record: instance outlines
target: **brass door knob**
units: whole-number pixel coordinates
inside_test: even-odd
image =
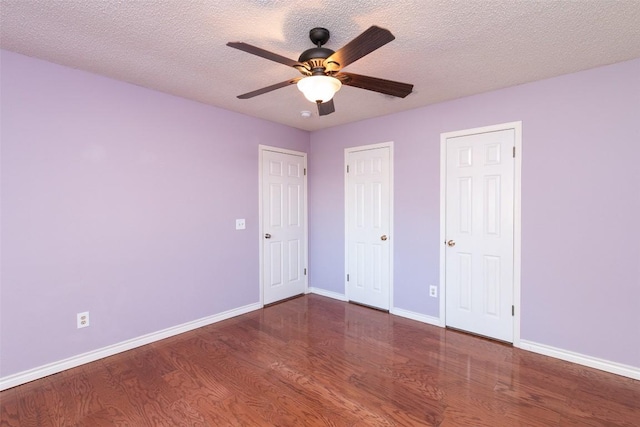
[[[382,241],[385,241],[389,238],[385,235],[382,235],[381,238]]]
[[[454,240],[450,240],[446,242],[449,247],[454,247],[456,243],[455,242]]]
[[[264,237],[266,238],[264,239],[269,239],[273,236],[270,235],[272,234],[266,233]]]

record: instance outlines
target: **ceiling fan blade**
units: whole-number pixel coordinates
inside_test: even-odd
[[[333,99],[330,100],[322,103],[318,103],[318,111],[320,116],[322,116],[330,114],[334,112],[335,112],[335,108]]]
[[[367,76],[350,73],[341,72],[335,76],[341,80],[343,84],[389,95],[397,97],[404,98],[412,92],[413,86],[414,85]]]
[[[299,62],[285,57],[254,46],[243,42],[228,42],[227,46],[235,48],[251,54],[253,54],[269,60],[274,61],[286,65],[294,67],[305,67]]]
[[[237,96],[237,98],[242,99],[248,99],[260,95],[264,94],[277,89],[285,87],[298,82],[302,78],[294,78],[259,89],[254,91],[250,92]]]
[[[381,28],[377,26],[372,26],[361,34],[330,56],[325,61],[325,66],[328,71],[337,71],[379,48],[395,39],[395,38],[389,30]]]

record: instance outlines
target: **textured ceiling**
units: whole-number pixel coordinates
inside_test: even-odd
[[[169,0],[128,1],[122,0],[0,0],[0,48],[81,69],[208,104],[308,130],[314,130],[405,110],[447,100],[640,57],[640,0],[558,1],[478,1],[428,0],[424,1],[216,0],[205,1]],[[347,67],[345,71],[414,84],[414,92],[403,100],[352,87],[343,87],[335,96],[336,113],[319,118],[315,106],[304,99],[295,86],[287,87],[247,100],[238,100],[237,95],[299,76],[295,69],[225,46],[227,41],[243,41],[295,60],[303,50],[312,47],[307,34],[312,27],[323,26],[332,31],[327,47],[336,51],[371,25],[387,28],[396,36],[395,40]],[[301,110],[312,110],[312,118],[301,118]]]

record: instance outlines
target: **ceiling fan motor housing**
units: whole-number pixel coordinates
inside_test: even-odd
[[[335,53],[333,50],[321,47],[330,39],[330,33],[328,29],[317,27],[310,30],[309,35],[310,40],[317,46],[306,50],[299,56],[298,62],[305,63],[309,65],[311,75],[320,75],[325,73],[324,60]]]
[[[332,55],[334,51],[330,49],[321,47],[316,47],[305,50],[301,55],[298,60],[300,63],[304,63],[308,64],[311,70],[311,74],[324,74],[325,69],[324,64],[325,59]]]

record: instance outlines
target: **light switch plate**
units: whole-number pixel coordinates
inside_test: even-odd
[[[236,219],[236,230],[242,230],[246,228],[246,226],[245,219]]]

